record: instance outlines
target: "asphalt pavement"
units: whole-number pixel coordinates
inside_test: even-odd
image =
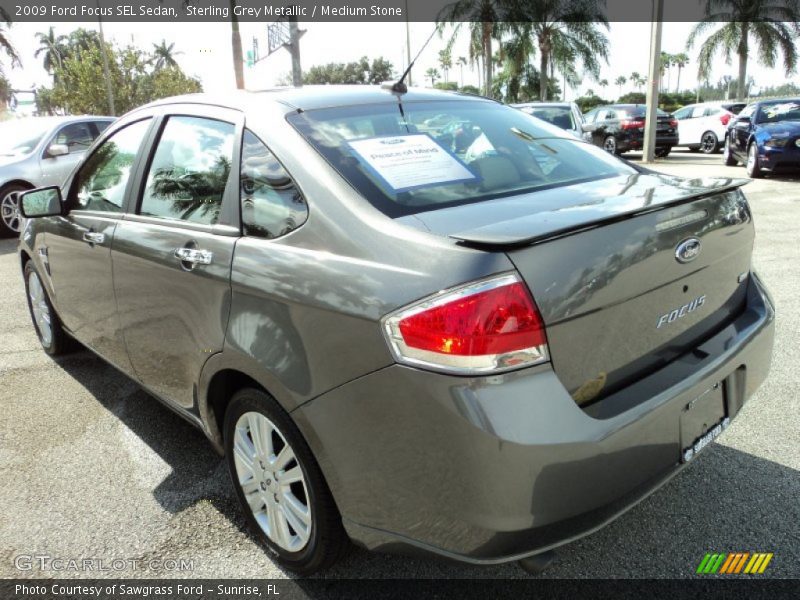
[[[0,557],[0,577],[286,577],[248,535],[231,490],[225,466],[200,433],[101,360],[84,350],[53,361],[41,351],[28,316],[14,240],[1,240],[0,245]],[[774,557],[763,577],[800,577],[800,347],[797,342],[800,323],[800,178],[789,177],[756,181],[745,187],[755,218],[757,234],[754,263],[777,303],[777,335],[771,375],[726,432],[671,482],[603,530],[562,548],[555,563],[542,577],[652,578],[691,577],[706,552],[774,552]],[[362,578],[528,578],[516,565],[481,567],[371,553],[355,549],[327,576]],[[723,167],[720,155],[710,156],[676,151],[653,168],[685,177],[745,176],[743,167]],[[98,570],[73,570],[68,562],[55,563],[51,559],[93,561]]]

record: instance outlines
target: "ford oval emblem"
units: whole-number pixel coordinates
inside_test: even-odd
[[[701,250],[701,243],[699,239],[692,237],[683,241],[676,247],[675,254],[676,260],[681,263],[687,263],[693,261],[699,254]]]

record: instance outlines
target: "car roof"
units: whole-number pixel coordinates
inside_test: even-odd
[[[523,103],[511,104],[510,106],[517,108],[548,108],[552,107],[565,108],[570,108],[574,104],[570,102],[530,102],[528,103]]]
[[[404,103],[411,102],[455,100],[497,102],[488,98],[467,93],[417,88],[409,88],[408,92],[399,95],[378,85],[310,85],[299,87],[287,87],[256,91],[247,91],[239,90],[221,94],[192,94],[167,98],[148,104],[144,108],[179,103],[206,104],[243,110],[254,109],[266,102],[278,103],[295,110],[310,110],[343,106],[374,104],[396,104],[399,96]]]
[[[12,122],[34,122],[44,124],[50,127],[53,127],[74,122],[87,121],[97,121],[108,120],[113,121],[117,117],[109,116],[83,115],[71,115],[69,116],[43,116],[21,117],[10,120]]]

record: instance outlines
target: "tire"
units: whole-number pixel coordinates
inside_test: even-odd
[[[256,389],[244,388],[232,397],[224,418],[224,443],[227,462],[233,485],[248,524],[255,537],[279,565],[299,575],[308,575],[329,568],[340,558],[349,545],[338,510],[320,469],[307,444],[292,420],[270,395]],[[287,484],[283,478],[291,472],[292,483]],[[272,450],[265,447],[264,440],[269,440]],[[251,431],[257,432],[254,439]]]
[[[25,264],[24,273],[26,295],[29,309],[35,330],[43,349],[48,355],[55,356],[66,353],[71,347],[71,340],[64,330],[60,320],[53,307],[41,279],[31,260]]]
[[[668,147],[656,148],[655,152],[655,156],[661,158],[666,158],[670,153],[673,147],[669,146]]]
[[[694,145],[696,146],[689,146],[688,148],[690,152],[695,153],[699,152],[702,149],[700,148],[702,147]]]
[[[0,190],[0,237],[18,237],[21,224],[21,214],[19,211],[19,194],[31,188],[25,186],[12,184],[5,187]]]
[[[612,135],[608,135],[604,140],[603,144],[603,148],[608,152],[615,155],[619,155],[620,153],[618,149],[616,138]]]
[[[719,148],[719,143],[718,139],[716,135],[713,131],[707,131],[702,134],[701,139],[701,149],[704,154],[713,154],[718,152]]]
[[[748,147],[748,156],[746,166],[747,175],[752,178],[761,178],[764,174],[760,167],[760,163],[758,157],[758,153],[757,144],[752,141]]]
[[[723,147],[723,161],[726,166],[737,166],[738,162],[731,151],[730,144],[730,137],[726,135]]]

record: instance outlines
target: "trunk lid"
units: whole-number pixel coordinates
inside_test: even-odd
[[[545,321],[553,369],[578,404],[585,405],[608,395],[690,351],[732,320],[743,309],[754,234],[749,209],[739,188],[746,180],[717,179],[693,180],[643,173],[543,191],[494,202],[490,222],[485,222],[487,210],[471,205],[414,215],[429,230],[446,234],[470,246],[505,251],[530,288]],[[485,223],[476,227],[479,211]]]

